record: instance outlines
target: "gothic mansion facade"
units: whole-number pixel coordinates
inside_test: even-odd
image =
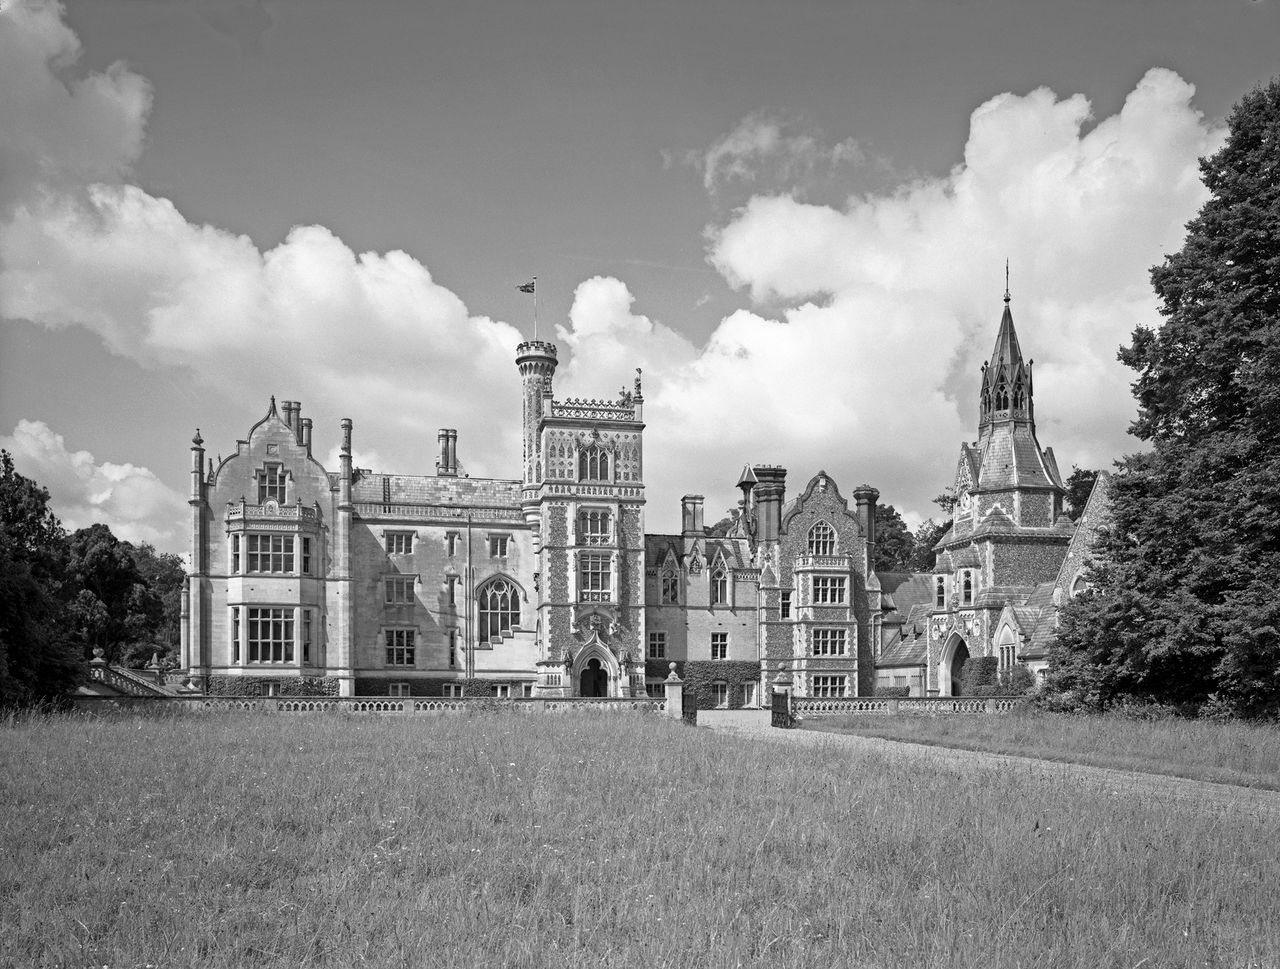
[[[1064,489],[1051,451],[1041,450],[1035,436],[1030,365],[1023,363],[1007,302],[995,350],[983,373],[978,442],[963,445],[955,487],[961,503],[930,575],[876,574],[874,563],[876,489],[862,484],[847,497],[824,471],[787,501],[785,468],[748,464],[738,477],[743,499],[727,535],[705,529],[701,496],[684,497],[680,533],[645,533],[642,382],[613,401],[556,400],[552,389],[558,354],[552,343],[533,341],[518,346],[516,362],[523,385],[523,462],[519,479],[478,479],[459,474],[456,430],[442,429],[434,475],[385,475],[352,467],[352,421],[342,420],[339,468],[328,471],[312,454],[312,423],[294,400],[271,406],[231,455],[213,467],[197,431],[191,451],[191,568],[184,595],[181,662],[189,690],[222,694],[329,693],[344,695],[638,696],[658,692],[671,662],[709,704],[758,705],[780,664],[786,663],[798,696],[866,696],[878,685],[908,686],[915,695],[950,695],[967,656],[998,655],[1002,664],[1043,662],[1043,638],[1076,528],[1061,515]]]

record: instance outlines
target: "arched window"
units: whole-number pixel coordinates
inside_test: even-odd
[[[480,589],[477,595],[479,603],[479,626],[478,643],[492,643],[511,633],[512,628],[518,626],[520,621],[520,594],[518,588],[508,579],[499,577],[489,582]]]
[[[1024,392],[1021,382],[1015,388],[1013,398],[1013,405],[1015,409],[1021,409],[1024,405]]]
[[[710,600],[712,605],[728,604],[728,578],[727,571],[723,565],[717,564],[710,574]]]
[[[973,601],[973,577],[971,571],[967,570],[963,572],[962,585],[962,603],[965,605],[971,605]]]
[[[661,573],[661,601],[665,604],[673,604],[679,602],[679,584],[677,574],[674,569],[668,568]]]
[[[1007,382],[1002,376],[997,385],[995,395],[995,405],[996,409],[1001,411],[1009,409],[1009,395]]]
[[[826,521],[819,521],[810,529],[808,537],[808,549],[810,554],[817,555],[836,555],[837,544],[835,531]]]
[[[1072,598],[1088,590],[1089,585],[1083,574],[1076,576],[1071,586],[1069,594]]]
[[[579,480],[588,481],[610,481],[610,455],[606,450],[598,445],[593,445],[580,451],[579,456]]]

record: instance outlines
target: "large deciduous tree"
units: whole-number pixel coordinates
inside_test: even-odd
[[[69,633],[67,597],[71,590],[65,579],[66,541],[61,525],[49,509],[47,491],[15,471],[10,454],[0,450],[0,706],[22,705],[64,697],[74,686],[83,672],[82,654]]]
[[[1202,179],[1212,195],[1188,227],[1185,245],[1151,272],[1164,323],[1157,329],[1138,328],[1119,359],[1139,373],[1133,387],[1140,410],[1131,432],[1151,446],[1148,452],[1127,459],[1112,488],[1114,520],[1100,542],[1094,592],[1066,608],[1053,657],[1055,684],[1105,698],[1128,695],[1195,703],[1257,716],[1280,712],[1280,493],[1280,186],[1280,78],[1244,97],[1231,112],[1225,146],[1201,162]]]
[[[876,504],[875,513],[876,542],[873,568],[878,572],[902,572],[909,571],[915,548],[915,539],[902,517],[893,505]]]

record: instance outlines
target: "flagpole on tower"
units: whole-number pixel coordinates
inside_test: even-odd
[[[537,277],[533,276],[529,282],[517,287],[518,291],[523,293],[532,294],[534,298],[533,329],[533,340],[537,341],[537,288],[536,290]]]

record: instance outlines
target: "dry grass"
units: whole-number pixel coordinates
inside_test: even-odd
[[[1046,779],[1008,770],[922,774],[892,758],[723,737],[644,715],[395,718],[240,716],[33,721],[1,727],[0,965],[7,967],[596,966],[1158,967],[1271,966],[1280,947],[1280,854],[1273,823],[1224,809],[1135,802],[1067,778]]]
[[[857,716],[807,720],[806,729],[844,733],[962,749],[984,751],[1129,770],[1275,790],[1280,790],[1280,726],[1238,723],[1222,724],[1173,718],[1145,721],[1118,714],[1099,716],[1043,713],[1033,709],[994,716]]]

